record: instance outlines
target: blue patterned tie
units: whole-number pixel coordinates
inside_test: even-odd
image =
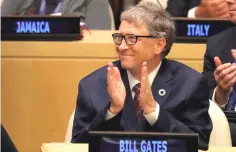
[[[233,87],[233,90],[229,98],[229,102],[227,108],[228,111],[236,111],[236,83]],[[235,59],[234,64],[236,64],[236,60]]]
[[[228,111],[236,111],[236,85],[234,85],[233,88],[233,90],[229,98],[229,102],[227,108]]]

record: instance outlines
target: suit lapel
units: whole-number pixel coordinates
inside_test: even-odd
[[[171,87],[170,83],[173,78],[172,74],[171,73],[171,67],[166,67],[168,66],[167,63],[168,61],[165,59],[164,59],[156,77],[155,78],[152,84],[152,91],[154,99],[155,99],[160,106],[165,102],[171,91]]]
[[[222,63],[230,63],[228,62],[232,63],[234,61],[232,56],[231,49],[233,49],[233,47],[229,46],[227,46],[221,53],[221,57]]]
[[[120,62],[118,62],[116,66],[117,66],[120,71],[122,80],[125,86],[126,90],[126,95],[125,104],[123,110],[122,118],[125,129],[125,130],[130,131],[134,131],[132,130],[137,129],[138,123],[136,119],[135,110],[133,106],[132,99],[132,97],[129,83],[127,73],[127,71],[121,68]]]
[[[222,63],[228,63],[228,62],[232,63],[234,60],[232,56],[231,50],[234,49],[236,49],[236,45],[235,41],[236,37],[236,26],[229,30],[226,37],[225,35],[224,42],[226,43],[221,44],[225,46],[221,47],[222,49],[220,53],[220,57],[222,61]]]

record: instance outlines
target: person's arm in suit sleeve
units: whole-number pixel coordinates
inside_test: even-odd
[[[166,11],[168,11],[169,12],[171,16],[176,17],[182,17],[187,16],[187,4],[186,0],[168,0],[167,5]]]
[[[212,128],[212,125],[210,117],[208,113],[209,105],[209,89],[208,84],[206,79],[202,77],[199,81],[199,82],[194,83],[196,84],[193,88],[193,90],[189,93],[190,95],[188,99],[186,99],[185,104],[185,108],[183,112],[179,112],[183,114],[177,118],[169,113],[169,112],[161,108],[160,107],[158,117],[156,121],[153,125],[150,125],[149,131],[160,132],[173,132],[190,133],[194,133],[194,132],[199,134],[199,147],[201,147],[201,149],[207,149],[208,147],[209,139]]]
[[[189,0],[191,1],[187,0],[168,0],[167,6],[166,10],[172,15],[170,16],[177,17],[187,17],[190,10],[195,7],[199,5],[200,4],[200,0]]]
[[[94,106],[92,101],[90,101],[90,99],[89,92],[91,88],[86,88],[86,86],[83,82],[82,79],[79,84],[79,91],[78,95],[76,108],[74,117],[74,121],[72,133],[72,143],[76,143],[80,142],[85,143],[89,142],[90,138],[88,132],[94,130],[99,130],[116,131],[121,130],[120,125],[121,115],[122,111],[117,115],[106,121],[105,118],[107,113],[108,107],[109,109],[110,104],[108,104],[100,111],[96,114],[94,110]]]
[[[14,15],[15,15],[19,12],[21,11],[22,7],[26,6],[24,7],[27,7],[28,4],[31,4],[29,3],[25,3],[28,1],[18,0],[3,0],[2,4],[1,5],[1,16]]]

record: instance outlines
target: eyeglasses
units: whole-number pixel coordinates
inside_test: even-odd
[[[113,40],[116,45],[120,45],[121,44],[123,39],[125,39],[126,44],[128,45],[132,45],[136,44],[137,40],[139,37],[152,38],[158,38],[163,37],[163,32],[160,32],[160,36],[142,36],[138,35],[130,34],[123,35],[119,33],[116,33],[112,34]]]

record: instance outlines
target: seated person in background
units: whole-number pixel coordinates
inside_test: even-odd
[[[4,0],[1,6],[1,10],[2,16],[13,15],[68,15],[80,15],[85,16],[85,20],[86,26],[90,29],[100,29],[109,30],[114,29],[114,20],[112,11],[108,0]]]
[[[207,49],[205,53],[204,60],[204,65],[203,74],[208,78],[210,85],[212,89],[211,96],[212,100],[214,101],[224,110],[236,111],[236,63],[234,63],[236,60],[236,50],[232,50],[236,48],[236,25],[234,27],[226,30],[210,38],[209,39],[207,45]],[[231,17],[232,22],[236,24],[236,0],[225,0],[228,4],[228,11]],[[230,127],[233,146],[236,146],[236,124],[231,122],[229,123]]]
[[[168,2],[168,6],[166,10],[173,16],[178,17],[183,17],[202,18],[222,18],[227,19],[230,17],[228,11],[228,7],[225,1],[226,0],[169,0]]]
[[[206,80],[202,74],[181,63],[164,58],[169,53],[175,37],[175,25],[168,13],[155,4],[141,1],[138,5],[130,7],[121,14],[121,23],[119,28],[119,32],[112,35],[115,44],[119,59],[99,69],[82,79],[79,84],[77,103],[75,111],[74,121],[72,135],[72,142],[75,143],[79,142],[86,143],[90,141],[90,137],[88,131],[92,130],[115,131],[135,131],[158,132],[195,133],[199,133],[199,149],[207,149],[212,126],[211,120],[208,113],[209,105],[209,88]]]
[[[61,11],[62,4],[63,0],[4,0],[1,6],[1,10],[2,16],[13,15],[47,15],[51,14],[60,13]]]
[[[70,14],[83,13],[85,17],[85,21],[86,25],[89,29],[98,29],[109,30],[114,29],[113,25],[112,24],[114,23],[113,14],[109,1],[110,0],[64,0],[62,8],[62,14]]]

